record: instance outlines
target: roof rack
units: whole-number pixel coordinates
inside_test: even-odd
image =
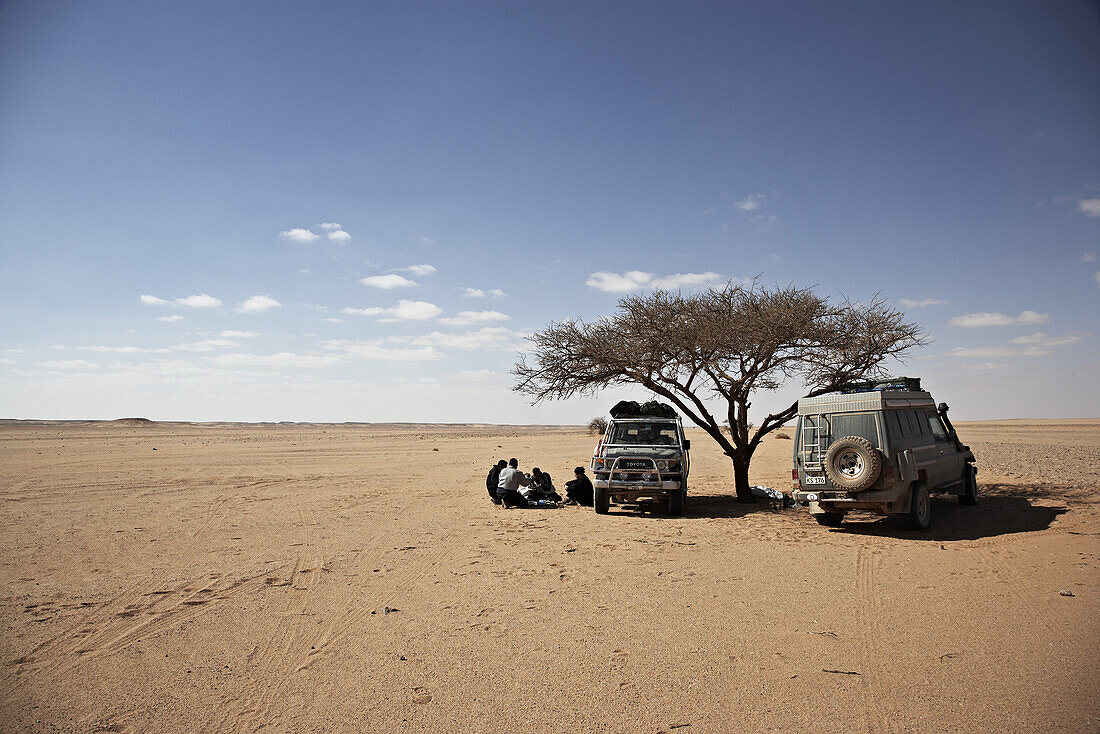
[[[900,391],[921,391],[921,378],[903,377],[881,379],[850,383],[840,388],[839,393],[846,394],[869,392]]]

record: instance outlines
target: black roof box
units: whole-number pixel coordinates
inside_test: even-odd
[[[641,404],[635,401],[621,401],[610,409],[610,415],[614,418],[639,417],[655,417],[673,419],[679,417],[673,407],[657,401],[651,401]]]

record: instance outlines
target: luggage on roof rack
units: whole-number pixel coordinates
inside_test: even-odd
[[[839,392],[843,394],[877,391],[921,391],[921,378],[903,377],[879,379],[851,383],[840,388]]]
[[[641,404],[635,401],[620,401],[609,411],[612,418],[639,417],[677,418],[678,415],[673,407],[657,401],[651,401]]]

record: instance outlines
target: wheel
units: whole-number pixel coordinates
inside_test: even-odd
[[[929,491],[923,484],[916,484],[912,491],[910,511],[903,515],[903,522],[907,528],[917,530],[927,530],[931,523],[931,503]]]
[[[668,498],[668,512],[670,516],[682,516],[684,511],[684,506],[685,494],[683,490],[677,490],[669,493]]]
[[[963,479],[963,492],[958,495],[958,500],[961,505],[976,505],[978,496],[976,480],[976,470],[973,466],[968,464],[964,470]]]
[[[821,525],[829,527],[841,527],[844,517],[844,513],[838,512],[824,512],[826,513],[814,515],[815,520]]]
[[[608,488],[594,488],[593,493],[594,509],[597,514],[607,514],[610,506],[610,500]]]
[[[835,441],[826,453],[825,470],[834,486],[852,491],[859,491],[869,488],[878,480],[882,472],[883,459],[881,454],[867,439],[856,436],[848,436]]]

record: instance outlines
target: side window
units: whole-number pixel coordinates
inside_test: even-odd
[[[929,427],[937,442],[944,442],[948,440],[947,434],[939,416],[928,411],[926,414]]]
[[[910,411],[901,410],[896,412],[897,417],[900,424],[902,436],[905,437],[912,437],[914,433],[913,427],[909,415]]]
[[[887,411],[886,414],[887,418],[887,422],[891,436],[895,438],[901,438],[906,436],[899,421],[898,411]]]
[[[911,409],[906,411],[913,427],[913,435],[925,435],[929,433],[926,420],[924,418],[923,414]]]

